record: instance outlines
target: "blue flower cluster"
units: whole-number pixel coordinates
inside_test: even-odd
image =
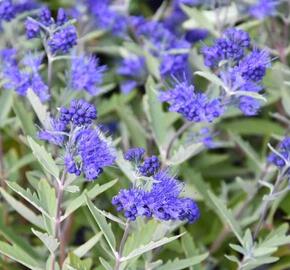
[[[131,148],[127,151],[125,152],[124,157],[125,160],[130,161],[135,163],[139,163],[143,157],[145,153],[145,149],[143,148],[137,147],[135,148]]]
[[[0,25],[2,21],[9,21],[15,18],[16,15],[21,14],[21,13],[26,11],[31,10],[37,7],[37,4],[32,0],[23,0],[19,1],[15,0],[16,1],[8,0],[1,0],[0,3]]]
[[[90,94],[93,95],[99,94],[100,90],[98,86],[102,83],[103,79],[104,72],[107,68],[104,66],[99,66],[99,59],[93,56],[77,56],[72,58],[70,74],[70,85],[71,89],[78,91],[84,90]]]
[[[49,47],[52,54],[64,53],[68,53],[77,43],[77,32],[75,27],[71,24],[66,15],[63,9],[59,9],[58,12],[57,18],[58,19],[54,20],[49,9],[45,7],[41,9],[38,15],[38,18],[34,19],[29,17],[25,22],[26,32],[27,38],[30,39],[40,37],[40,32],[44,35],[46,42]]]
[[[278,5],[282,2],[279,0],[258,0],[257,3],[254,4],[249,7],[248,11],[250,15],[258,19],[263,19],[267,17],[276,15]]]
[[[227,87],[227,92],[223,98],[228,105],[237,105],[240,110],[246,115],[251,116],[256,114],[261,106],[260,101],[251,96],[251,93],[260,93],[263,89],[261,82],[266,73],[266,71],[270,66],[271,61],[269,53],[264,50],[260,50],[256,48],[250,51],[251,41],[247,32],[234,28],[230,28],[224,32],[223,36],[217,39],[211,47],[205,46],[202,50],[204,57],[204,61],[206,66],[217,69],[217,73]]]
[[[100,176],[103,171],[103,168],[114,164],[115,160],[115,152],[108,141],[101,132],[100,129],[93,126],[93,122],[97,117],[97,112],[94,106],[83,100],[73,100],[71,103],[69,108],[61,107],[59,118],[51,118],[51,127],[47,130],[43,130],[38,133],[38,137],[41,139],[60,146],[65,146],[64,163],[68,173],[77,175],[78,177],[82,172],[84,176],[88,181],[96,179]]]
[[[154,182],[150,190],[146,191],[140,188],[122,189],[112,200],[112,204],[116,207],[117,211],[123,211],[126,218],[133,221],[139,216],[143,216],[147,218],[155,218],[159,220],[166,220],[164,221],[175,220],[186,221],[193,224],[199,217],[199,208],[193,200],[189,198],[184,198],[180,197],[183,187],[179,181],[170,175],[167,171],[161,170],[153,176]]]
[[[17,51],[13,49],[5,49],[0,52],[0,75],[5,80],[4,86],[3,84],[4,89],[16,91],[19,95],[25,96],[28,90],[28,89],[32,89],[39,97],[42,102],[46,101],[50,98],[48,86],[44,82],[39,72],[42,61],[42,56],[32,55],[34,54],[29,53],[21,62],[17,63]]]
[[[140,57],[134,56],[136,57],[128,57],[124,59],[123,60],[117,70],[117,74],[121,75],[124,79],[121,84],[121,91],[126,94],[130,92],[139,85],[143,85],[145,81],[147,76],[147,72],[145,64],[145,60],[144,57]]]
[[[290,165],[290,137],[286,137],[280,142],[279,146],[278,151],[274,153],[271,153],[268,157],[268,161],[273,164],[280,169],[286,168],[286,165],[288,169]]]
[[[185,118],[189,121],[196,122],[211,122],[222,115],[224,111],[224,108],[219,98],[209,100],[206,94],[196,92],[193,85],[188,85],[190,84],[186,81],[176,84],[174,88],[167,91],[161,93],[160,98],[161,101],[166,102],[170,104],[169,109],[170,111],[179,113]]]

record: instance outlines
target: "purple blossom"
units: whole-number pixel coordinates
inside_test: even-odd
[[[138,147],[134,148],[130,148],[124,155],[124,159],[130,161],[132,161],[136,163],[140,162],[143,157],[145,153],[145,149],[143,148]]]
[[[207,38],[209,34],[209,31],[206,29],[201,28],[198,28],[190,30],[185,33],[185,40],[189,42],[190,43],[195,43],[203,40]]]
[[[41,9],[39,13],[39,20],[43,25],[48,26],[52,25],[54,21],[52,17],[51,12],[49,9],[50,8],[45,7]]]
[[[26,35],[28,39],[30,39],[34,38],[39,37],[40,33],[40,27],[38,23],[33,20],[32,21],[29,17],[25,22]]]
[[[58,10],[56,24],[59,26],[61,26],[67,22],[68,20],[65,10],[63,8],[59,8]]]
[[[281,1],[277,0],[257,0],[257,3],[254,4],[249,7],[249,14],[254,17],[258,19],[263,19],[267,17],[276,15],[277,10],[277,6],[279,5]]]
[[[160,73],[163,77],[175,75],[174,76],[182,75],[187,69],[188,71],[188,54],[172,55],[174,54],[166,54],[162,57],[161,62],[160,69]]]
[[[95,107],[91,104],[81,99],[79,100],[73,100],[71,103],[69,108],[61,107],[60,112],[60,120],[65,124],[69,124],[67,123],[72,122],[74,125],[79,126],[87,125],[91,124],[93,120],[97,119],[97,112]]]
[[[269,162],[275,165],[279,169],[283,169],[286,165],[289,166],[290,156],[290,137],[285,137],[280,143],[278,147],[277,153],[271,153],[268,157],[268,162]],[[289,170],[288,171],[289,173]]]
[[[117,211],[123,211],[126,218],[131,220],[135,220],[137,216],[143,216],[149,218],[153,217],[157,219],[166,221],[171,220],[185,220],[191,223],[195,222],[199,217],[199,210],[195,202],[189,198],[181,198],[180,195],[183,189],[183,185],[175,178],[169,175],[167,171],[161,171],[153,177],[155,181],[152,186],[151,190],[145,191],[140,188],[122,189],[112,200],[112,204],[116,207]]]
[[[8,21],[12,20],[15,16],[15,10],[13,4],[11,0],[3,0],[1,1],[0,2],[0,21]]]
[[[62,28],[56,32],[49,38],[48,43],[49,46],[53,54],[60,53],[68,53],[72,47],[73,48],[77,43],[77,34],[76,29],[73,25],[69,25],[69,26]]]
[[[153,175],[159,170],[160,166],[160,162],[157,156],[150,156],[152,157],[147,157],[142,164],[138,166],[138,171],[141,175],[146,176],[151,176]]]
[[[208,100],[208,97],[203,93],[196,93],[193,85],[189,85],[187,81],[176,84],[174,88],[160,94],[161,101],[169,103],[170,105],[169,109],[170,111],[179,113],[189,121],[198,122],[210,122],[222,115],[224,109],[219,99]]]
[[[79,57],[74,57],[72,61],[71,69],[70,74],[70,85],[72,89],[79,91],[84,90],[92,95],[96,95],[99,91],[98,86],[102,83],[104,71],[106,70],[106,66],[99,66],[99,59],[92,56],[88,57],[84,56]]]

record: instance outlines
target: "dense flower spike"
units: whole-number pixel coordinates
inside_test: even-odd
[[[144,176],[151,176],[153,175],[159,170],[160,166],[160,162],[157,156],[150,156],[152,157],[148,157],[144,160],[143,164],[139,165],[138,168],[139,173]]]
[[[0,20],[9,21],[14,18],[15,14],[14,6],[13,5],[11,0],[3,0],[1,1],[0,2]]]
[[[192,199],[179,197],[183,187],[178,180],[170,176],[167,171],[161,171],[154,175],[155,184],[154,182],[150,191],[145,191],[141,189],[133,188],[128,190],[124,189],[120,190],[119,194],[112,199],[112,204],[116,206],[117,211],[123,211],[126,218],[131,220],[135,220],[137,216],[143,216],[148,218],[153,217],[160,220],[176,220],[187,221],[191,223],[195,222],[199,217],[199,210],[196,204]]]
[[[70,122],[77,126],[87,125],[91,124],[93,120],[97,119],[97,112],[94,106],[91,104],[83,100],[73,100],[71,103],[69,108],[61,107],[60,112],[60,119],[63,123],[67,124]]]
[[[189,121],[196,122],[200,122],[205,121],[210,122],[219,117],[223,113],[224,109],[219,99],[208,100],[207,94],[200,93],[196,93],[193,85],[189,85],[188,81],[185,81],[181,83],[178,82],[173,89],[161,93],[160,97],[161,101],[166,102],[170,104],[169,110],[175,112],[179,113]]]
[[[25,23],[26,33],[27,38],[30,39],[40,37],[40,32],[42,32],[45,37],[45,41],[47,42],[47,46],[49,47],[52,54],[64,54],[69,52],[77,43],[77,30],[72,24],[68,23],[68,19],[66,14],[64,10],[60,8],[57,15],[57,19],[52,18],[51,11],[46,7],[41,9],[36,20],[28,17]]]
[[[23,60],[22,62],[18,63],[16,59],[17,55],[16,50],[5,50],[2,54],[1,60],[0,58],[1,66],[0,71],[3,78],[5,78],[4,88],[8,90],[14,90],[20,95],[25,96],[30,87],[39,97],[42,102],[47,101],[50,97],[47,85],[43,82],[42,78],[39,73],[40,67],[42,60],[42,56],[33,55],[29,53]]]
[[[290,164],[290,137],[286,137],[280,142],[279,146],[278,151],[270,154],[268,157],[268,161],[276,166],[280,169],[288,168]]]
[[[77,44],[77,36],[76,29],[74,26],[70,25],[66,27],[61,29],[53,34],[48,41],[48,44],[53,54],[60,53],[66,53]]]
[[[99,87],[102,82],[104,73],[107,67],[99,65],[99,60],[93,56],[85,57],[87,56],[80,56],[72,58],[72,62],[70,74],[70,87],[74,90],[80,91],[84,90],[92,95],[96,95],[100,91]]]
[[[140,148],[139,147],[135,148],[132,148],[127,151],[124,155],[124,159],[130,161],[132,161],[136,163],[140,162],[143,157],[145,153],[145,149],[144,148]]]

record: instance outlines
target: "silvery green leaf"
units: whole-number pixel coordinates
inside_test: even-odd
[[[254,243],[251,231],[250,229],[247,229],[244,236],[243,241],[243,245],[246,250],[251,250],[253,248],[254,244]]]
[[[217,213],[220,217],[221,221],[226,224],[231,228],[233,232],[236,236],[240,243],[243,244],[242,236],[242,231],[239,224],[238,223],[235,219],[231,211],[227,209],[224,202],[221,201],[215,194],[210,191],[208,191],[208,194],[211,200],[215,206],[215,209]]]
[[[70,186],[65,187],[65,190],[68,192],[72,193],[76,193],[80,191],[80,188],[78,186],[74,185],[70,185]]]
[[[203,143],[193,143],[187,146],[185,146],[181,145],[174,153],[173,155],[167,163],[169,165],[178,165],[184,162],[190,158],[198,154],[203,150],[205,149],[205,147]]]
[[[2,188],[0,188],[0,191],[5,200],[11,205],[11,207],[15,209],[15,211],[28,221],[41,229],[45,229],[45,227],[41,216],[37,215],[31,210],[26,206],[24,204],[17,200]]]
[[[260,94],[255,92],[245,91],[236,91],[231,93],[233,94],[231,95],[234,95],[238,97],[242,96],[246,96],[261,100],[265,102],[267,102],[267,100],[264,96]]]
[[[266,256],[264,257],[256,258],[252,260],[250,260],[244,264],[243,265],[241,269],[246,270],[250,270],[257,269],[257,267],[262,265],[269,264],[273,263],[279,260],[279,258],[275,257],[270,257]]]
[[[233,262],[239,263],[240,262],[238,258],[236,256],[230,255],[224,255],[227,259]]]
[[[110,213],[103,210],[98,209],[97,207],[96,210],[97,211],[105,217],[113,221],[118,223],[123,226],[127,225],[126,224],[123,220],[117,217]]]
[[[161,156],[165,156],[166,139],[168,136],[168,128],[166,121],[166,115],[162,108],[162,104],[158,98],[158,94],[156,85],[151,77],[149,77],[146,83],[145,87],[146,91],[146,95],[144,97],[144,109],[151,126],[154,138],[159,148],[159,153],[160,151]]]
[[[91,258],[89,258],[82,260],[77,256],[73,253],[69,253],[69,262],[68,269],[83,270],[90,270],[92,266],[93,262]]]
[[[162,246],[175,240],[182,236],[184,234],[179,234],[179,235],[171,237],[165,237],[155,242],[153,241],[136,249],[126,256],[121,258],[122,263],[123,262],[131,259],[137,256],[139,256],[145,253],[158,247]]]
[[[243,151],[254,163],[257,167],[258,168],[261,170],[263,169],[263,164],[261,160],[256,152],[251,146],[248,142],[244,141],[240,136],[231,132],[229,134],[231,138]]]
[[[234,250],[238,252],[243,255],[246,255],[247,253],[247,252],[242,246],[234,244],[229,244],[230,247]]]
[[[230,92],[230,90],[218,76],[213,73],[209,71],[198,71],[193,74],[206,78],[209,81],[213,83],[218,86],[222,87],[226,92]]]
[[[26,95],[33,109],[42,125],[44,129],[51,129],[50,117],[49,113],[47,109],[47,106],[42,103],[39,98],[34,92],[32,89],[28,89],[27,93]]]
[[[146,49],[144,50],[144,54],[146,61],[147,67],[149,72],[153,77],[159,81],[160,81],[161,77],[160,76],[159,67],[159,63],[158,59],[151,54],[148,49]]]
[[[6,121],[7,121],[9,113],[12,107],[13,101],[13,92],[11,91],[1,91],[0,100],[0,106],[1,110],[0,111],[0,126],[1,128]]]
[[[208,257],[209,253],[204,253],[204,254],[184,259],[179,259],[175,260],[172,262],[168,262],[162,266],[157,268],[157,270],[178,270],[185,269],[191,266],[199,264],[203,261]]]
[[[81,258],[87,254],[98,242],[101,238],[102,236],[102,232],[99,233],[95,235],[86,242],[74,250],[73,253],[76,255],[80,258]]]
[[[53,236],[46,233],[43,233],[39,231],[35,230],[32,227],[32,232],[41,240],[50,252],[52,255],[56,251],[59,245],[59,244],[58,240],[53,237]]]
[[[59,178],[59,169],[57,165],[55,163],[51,155],[45,150],[44,146],[41,146],[35,142],[32,138],[28,136],[27,139],[30,146],[32,150],[34,155],[45,170],[57,179]]]
[[[104,259],[101,257],[99,259],[102,265],[105,269],[106,270],[113,270],[112,266]]]
[[[114,254],[115,254],[116,245],[116,241],[110,224],[108,224],[104,216],[99,213],[96,209],[96,208],[87,196],[86,199],[87,205],[90,211],[98,225],[103,233],[106,240]]]
[[[42,264],[26,253],[26,252],[16,245],[11,245],[5,242],[1,241],[0,242],[0,253],[5,256],[6,256],[19,263],[23,265],[32,270],[42,270],[45,268]]]
[[[99,184],[95,183],[95,185],[90,189],[89,190],[85,189],[82,194],[70,202],[67,207],[64,215],[62,218],[62,220],[69,216],[69,215],[75,211],[80,207],[86,203],[86,198],[85,193],[88,197],[88,198],[92,200],[100,194],[110,188],[117,183],[118,179],[116,179],[100,186]]]
[[[123,154],[121,151],[118,151],[117,154],[117,158],[116,162],[118,166],[121,170],[132,183],[134,183],[136,179],[136,175],[133,167],[132,164],[124,159]]]
[[[33,154],[29,153],[30,154],[25,155],[16,161],[15,164],[13,161],[13,165],[9,167],[8,171],[6,173],[8,178],[10,174],[12,174],[16,172],[22,168],[23,167],[29,164],[34,161],[35,161],[35,158]]]
[[[48,212],[44,209],[39,200],[36,193],[34,193],[29,189],[28,188],[25,190],[16,183],[7,181],[8,182],[6,182],[9,187],[19,195],[33,206],[39,211],[46,216],[46,217],[51,218]]]

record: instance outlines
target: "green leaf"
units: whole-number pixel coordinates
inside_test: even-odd
[[[133,251],[128,255],[124,257],[122,257],[120,261],[123,262],[131,259],[137,256],[139,256],[145,253],[158,247],[162,246],[175,240],[182,236],[184,234],[179,234],[179,235],[171,237],[165,237],[160,240],[156,241],[152,241],[149,243],[138,248]]]
[[[90,270],[92,266],[93,262],[91,258],[89,258],[82,260],[77,256],[73,253],[69,253],[69,266],[71,266],[67,268],[71,269],[80,270]],[[70,268],[71,267],[73,268]]]
[[[45,170],[57,179],[59,179],[59,169],[57,165],[55,163],[51,155],[45,150],[44,146],[41,146],[34,141],[31,137],[27,137],[28,142],[32,150],[34,155]]]
[[[102,265],[105,269],[106,270],[112,270],[113,269],[109,263],[107,261],[101,257],[99,259]]]
[[[99,211],[97,211],[95,206],[93,204],[87,196],[86,199],[87,205],[90,211],[98,225],[103,233],[105,238],[114,254],[115,254],[116,250],[115,251],[116,245],[116,241],[110,224],[108,224],[104,216],[99,213]]]
[[[42,229],[46,228],[45,227],[43,222],[41,216],[37,215],[31,210],[26,206],[24,204],[17,200],[2,188],[0,188],[0,191],[5,200],[11,205],[11,207],[15,209],[15,211],[28,221],[34,225]]]
[[[149,72],[156,80],[160,81],[161,77],[160,76],[159,67],[159,63],[158,59],[151,54],[148,49],[146,49],[144,50],[144,54],[146,61],[147,67]]]
[[[165,156],[166,139],[168,136],[168,127],[166,121],[166,115],[162,108],[162,103],[158,99],[156,88],[157,88],[152,78],[153,77],[149,77],[146,83],[145,87],[146,91],[146,95],[144,97],[144,109],[151,126],[153,134],[155,140],[157,145],[158,145],[161,156]]]
[[[15,96],[13,102],[13,110],[16,115],[18,120],[19,120],[21,127],[25,135],[35,136],[33,135],[35,135],[37,131],[35,126],[32,113],[25,108],[23,104],[19,98]]]
[[[179,259],[172,261],[174,262],[168,262],[162,266],[156,269],[159,270],[178,270],[185,269],[191,266],[199,264],[203,261],[208,257],[209,253],[204,253],[204,254],[185,259],[177,260]]]
[[[11,245],[2,241],[0,241],[0,253],[23,265],[27,267],[32,270],[43,270],[44,268],[44,266],[29,255],[26,252],[16,245]]]
[[[236,236],[240,243],[243,244],[242,233],[240,226],[235,219],[231,211],[227,209],[224,202],[223,202],[215,195],[210,191],[208,191],[208,194],[215,207],[215,209],[217,213],[220,217],[221,221],[226,224],[231,228],[233,232]]]
[[[35,158],[33,154],[29,153],[30,154],[25,155],[19,159],[10,167],[6,173],[8,178],[11,174],[12,174],[18,171],[23,167],[29,164],[34,161],[35,161]]]
[[[243,151],[254,163],[258,169],[262,170],[264,166],[258,155],[248,142],[243,141],[241,137],[233,133],[229,133],[230,136],[234,141]]]
[[[257,99],[261,100],[265,102],[267,102],[267,99],[263,96],[260,94],[255,92],[245,91],[236,91],[232,93],[234,94],[233,95],[240,97],[241,96],[247,96]]]
[[[86,195],[91,200],[95,199],[96,197],[113,186],[118,182],[118,178],[107,183],[100,186],[100,185],[96,183],[90,190],[85,189],[82,194],[69,203],[65,211],[65,213],[63,217],[62,216],[62,220],[66,218],[80,207],[84,205],[86,202]]]
[[[84,256],[98,243],[102,236],[103,235],[101,231],[100,233],[99,233],[95,235],[86,242],[74,250],[73,253],[79,257],[80,258],[82,258]]]
[[[41,102],[39,98],[34,92],[32,89],[28,89],[27,94],[28,95],[26,95],[33,109],[42,125],[44,129],[51,129],[51,126],[49,113],[47,109],[47,106],[42,103]]]
[[[198,71],[193,74],[200,76],[201,77],[207,78],[206,79],[214,84],[223,88],[226,92],[230,92],[230,90],[228,88],[220,78],[213,73],[212,72],[204,71]]]
[[[26,188],[28,189],[25,190],[16,183],[7,181],[8,182],[6,182],[9,187],[19,195],[33,206],[48,218],[52,218],[49,214],[43,207],[36,193],[32,193],[30,189]]]
[[[46,233],[43,233],[39,231],[35,230],[32,227],[32,232],[43,242],[50,252],[52,255],[56,251],[59,245],[59,243],[57,239],[56,239],[52,236]]]
[[[1,91],[0,98],[0,106],[1,110],[0,111],[0,127],[2,127],[3,123],[5,123],[7,120],[9,114],[12,107],[13,101],[13,92],[11,91]]]

